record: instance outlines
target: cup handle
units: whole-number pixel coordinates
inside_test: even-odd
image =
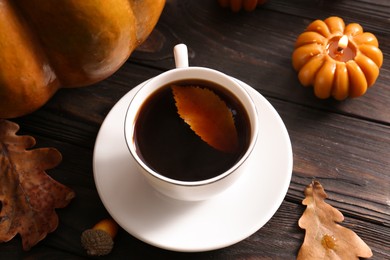
[[[188,57],[188,53],[187,46],[184,44],[179,44],[174,47],[174,54],[175,64],[176,68],[185,68],[189,66]]]

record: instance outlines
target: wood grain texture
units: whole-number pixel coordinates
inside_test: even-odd
[[[63,154],[63,161],[57,168],[47,171],[52,177],[70,187],[76,192],[77,196],[68,207],[57,211],[60,218],[59,228],[29,252],[22,252],[20,238],[0,244],[0,259],[86,259],[86,254],[80,243],[81,232],[109,215],[100,200],[93,180],[92,159],[94,144],[101,124],[113,105],[132,88],[144,81],[174,67],[172,48],[176,43],[186,43],[189,49],[190,65],[211,67],[238,78],[249,84],[266,97],[279,113],[287,128],[292,142],[294,163],[292,179],[286,198],[277,212],[267,224],[251,236],[235,245],[214,251],[188,254],[163,250],[143,243],[121,229],[118,235],[113,252],[104,259],[294,259],[304,238],[304,231],[299,228],[297,222],[305,208],[301,204],[304,188],[315,178],[321,182],[329,197],[327,202],[341,211],[346,218],[342,225],[355,231],[371,248],[374,254],[373,259],[390,259],[390,85],[390,2],[386,0],[337,0],[299,0],[293,1],[273,0],[249,13],[245,12],[233,13],[227,9],[220,8],[216,1],[169,0],[156,28],[148,39],[112,77],[86,88],[60,90],[43,108],[32,114],[13,120],[21,125],[20,133],[35,136],[40,147],[55,147]],[[324,19],[332,15],[341,16],[346,23],[357,22],[377,36],[384,55],[384,62],[377,83],[362,97],[341,102],[333,100],[320,100],[315,97],[311,88],[305,88],[300,85],[291,64],[291,55],[296,38],[314,19]]]
[[[162,16],[156,29],[165,46],[160,47],[159,51],[148,57],[147,63],[155,66],[169,68],[173,66],[171,51],[174,44],[181,42],[188,44],[190,51],[190,65],[212,67],[235,77],[242,79],[265,95],[309,106],[381,122],[390,123],[390,108],[386,102],[390,99],[389,82],[390,78],[389,74],[390,66],[387,55],[390,51],[390,20],[386,18],[390,9],[390,3],[377,4],[373,3],[350,1],[279,1],[275,0],[268,3],[254,12],[234,14],[227,10],[222,10],[212,1],[170,1],[164,11],[167,16]],[[292,68],[291,57],[295,40],[313,20],[326,18],[334,15],[342,17],[346,23],[356,22],[361,24],[365,31],[369,31],[377,36],[385,60],[378,79],[374,86],[363,97],[339,102],[332,99],[326,100],[319,100],[314,96],[312,88],[304,88],[299,84],[296,73]],[[129,61],[138,60],[141,54],[135,53]],[[351,5],[355,8],[344,8]],[[382,10],[377,15],[376,10]],[[187,30],[193,31],[190,35]]]

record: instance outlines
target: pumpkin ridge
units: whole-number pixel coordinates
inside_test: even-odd
[[[5,1],[0,7],[0,13],[2,13],[0,20],[0,40],[2,43],[2,50],[0,54],[0,60],[4,61],[0,65],[0,105],[0,117],[3,118],[15,117],[19,115],[31,112],[38,108],[47,100],[52,97],[59,87],[59,83],[53,70],[48,66],[48,62],[43,50],[37,42],[37,38],[28,26],[28,21],[22,16],[22,12],[18,8],[14,2]]]
[[[19,7],[34,26],[36,35],[40,37],[41,46],[44,50],[62,83],[62,87],[77,87],[89,85],[106,78],[119,68],[128,57],[131,49],[136,47],[134,42],[135,34],[135,18],[128,11],[124,4],[128,4],[128,0],[122,0],[114,6],[112,0],[95,3],[90,0],[79,1],[73,0],[61,2],[61,9],[57,8],[59,3],[50,1],[44,2],[37,0],[24,1],[23,3],[19,0]],[[45,16],[40,13],[51,13]]]
[[[379,75],[379,69],[375,62],[367,56],[360,52],[359,52],[355,60],[358,65],[361,69],[364,74],[367,81],[367,87],[371,87],[374,83]]]
[[[43,47],[41,46],[44,46],[40,34],[34,34],[30,33],[37,44],[33,44],[32,48],[39,48],[40,53],[44,56],[44,60],[46,61],[47,66],[44,67],[46,71],[50,68],[59,83],[59,86],[63,83],[59,75],[56,71],[56,69],[52,64],[52,62],[49,55],[45,52]],[[30,32],[34,32],[38,31],[36,27],[33,23],[29,15],[26,14],[20,6],[20,4],[16,0],[14,4],[15,5],[15,9],[21,14],[20,17],[25,20],[25,24],[24,25],[27,31]]]
[[[157,23],[165,4],[165,0],[107,0],[103,1],[89,0],[64,0],[52,1],[30,0],[1,1],[0,10],[0,39],[2,46],[0,72],[0,118],[13,118],[31,113],[45,104],[54,94],[58,89],[66,87],[79,87],[91,85],[110,76],[121,67],[131,54],[149,35]]]
[[[156,24],[161,14],[161,10],[163,9],[165,4],[165,0],[160,0],[158,1],[154,0],[150,0],[136,1],[126,0],[130,4],[133,13],[136,18],[136,28],[137,26],[136,34],[136,38],[138,45],[145,41],[148,36],[154,28],[154,26],[146,26],[152,24]]]
[[[359,46],[359,49],[361,53],[371,59],[378,67],[379,69],[382,65],[383,61],[383,55],[380,49],[373,45],[369,44],[363,44]]]
[[[330,17],[325,20],[324,21],[328,28],[331,34],[338,35],[343,34],[345,28],[345,24],[343,20],[341,18],[337,17]]]
[[[323,53],[319,53],[311,58],[307,63],[303,65],[301,69],[299,70],[298,77],[302,85],[307,87],[313,84],[317,74],[319,70],[320,70],[324,63],[324,58],[323,60],[324,55]]]
[[[356,62],[357,61],[351,60],[347,62],[346,63],[346,67],[347,67],[350,85],[349,90],[349,96],[353,97],[357,97],[362,95],[366,92],[367,88],[367,82],[365,76],[363,72]]]

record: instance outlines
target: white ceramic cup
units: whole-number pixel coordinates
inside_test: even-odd
[[[174,47],[174,55],[176,68],[163,73],[153,78],[144,84],[136,93],[130,103],[125,118],[125,122],[124,133],[128,148],[138,167],[140,173],[145,177],[149,184],[159,192],[169,197],[181,200],[192,201],[206,200],[222,192],[232,185],[245,171],[245,162],[251,154],[255,145],[258,134],[258,117],[255,105],[253,101],[245,89],[235,80],[229,76],[218,71],[212,69],[201,67],[189,67],[187,48],[185,44],[179,44]],[[140,109],[146,100],[161,87],[173,82],[182,81],[188,79],[198,79],[213,82],[225,88],[237,98],[242,104],[248,115],[250,128],[250,134],[248,147],[242,156],[232,167],[212,178],[198,181],[183,181],[169,178],[152,169],[138,154],[134,136],[136,120]]]

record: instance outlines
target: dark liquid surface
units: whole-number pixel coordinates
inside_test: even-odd
[[[185,181],[196,181],[208,179],[216,176],[226,171],[238,161],[244,154],[248,146],[250,134],[250,130],[248,117],[241,104],[237,101],[227,97],[224,93],[216,91],[215,87],[209,87],[224,100],[233,113],[239,139],[240,147],[236,153],[225,153],[217,150],[210,146],[194,133],[190,128],[178,114],[170,84],[157,91],[143,104],[138,116],[135,126],[135,141],[139,155],[149,167],[153,169],[160,174],[173,179]],[[205,82],[197,82],[196,85],[204,87]],[[174,83],[177,85],[184,85],[180,83]]]

